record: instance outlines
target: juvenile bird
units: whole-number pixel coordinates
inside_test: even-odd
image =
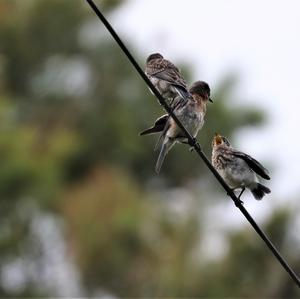
[[[168,60],[164,59],[162,55],[158,53],[154,53],[149,56],[146,61],[146,66],[145,73],[148,77],[152,83],[158,90],[165,99],[171,99],[170,103],[171,107],[175,98],[178,94],[182,99],[186,101],[187,99],[192,97],[187,89],[187,85],[185,81],[180,73],[179,69],[172,63]]]
[[[246,187],[250,190],[256,200],[261,200],[265,194],[269,194],[271,190],[259,182],[257,176],[258,175],[267,180],[270,180],[267,170],[256,160],[250,156],[242,152],[232,148],[227,138],[216,133],[212,143],[212,163],[215,168],[228,185],[234,190],[237,189],[241,189],[241,194],[238,196],[239,200]]]
[[[183,125],[193,137],[196,137],[198,132],[203,126],[207,107],[206,106],[208,101],[212,101],[210,98],[210,89],[208,84],[202,81],[197,81],[190,87],[189,92],[193,96],[186,101],[179,101],[179,102],[174,109],[174,112]],[[176,142],[187,143],[187,139],[184,134],[172,118],[167,113],[156,120],[154,125],[150,128],[143,131],[139,135],[144,135],[162,132],[158,144],[161,140],[161,147],[155,170],[159,173],[163,162],[168,152]]]

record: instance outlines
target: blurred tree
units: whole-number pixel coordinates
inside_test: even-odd
[[[173,289],[176,284],[180,290],[185,279],[184,273],[190,271],[185,268],[190,259],[190,252],[193,248],[199,228],[197,224],[197,214],[191,215],[188,219],[175,223],[165,206],[159,201],[150,205],[149,202],[141,200],[144,196],[136,185],[127,178],[126,174],[107,168],[101,168],[95,170],[86,181],[76,185],[67,192],[63,201],[63,211],[70,225],[72,247],[76,249],[76,256],[81,269],[86,287],[92,291],[95,287],[110,293],[122,296],[142,296],[154,294],[167,294],[172,292],[177,293]]]
[[[273,256],[262,242],[257,238],[256,234],[248,229],[232,234],[229,239],[229,247],[228,254],[219,262],[211,264],[207,264],[207,284],[198,291],[205,297],[250,297],[255,298],[259,297],[296,298],[300,294],[299,290],[289,276],[275,260]],[[268,221],[265,225],[267,234],[269,235],[277,248],[281,251],[288,246],[287,237],[292,221],[292,213],[286,209],[275,213]],[[297,265],[297,261],[293,264]]]
[[[139,137],[138,132],[146,127],[163,112],[125,57],[82,0],[76,3],[72,0],[31,0],[24,1],[2,0],[0,4],[0,117],[0,151],[2,159],[0,171],[0,257],[0,296],[38,296],[53,295],[50,291],[42,288],[36,280],[27,277],[22,288],[8,289],[3,276],[5,267],[15,260],[24,258],[31,250],[38,260],[37,242],[33,241],[31,229],[35,207],[45,212],[59,215],[64,221],[68,231],[66,239],[80,271],[83,287],[90,296],[102,291],[121,296],[250,296],[275,294],[296,295],[285,280],[279,285],[279,279],[260,275],[261,265],[271,270],[274,262],[261,244],[257,244],[246,230],[229,237],[230,253],[213,265],[195,262],[194,252],[201,239],[201,227],[199,223],[197,210],[192,203],[186,217],[175,215],[167,203],[159,199],[161,190],[174,186],[186,187],[193,178],[200,177],[204,180],[209,177],[201,162],[183,146],[176,147],[168,157],[161,176],[154,180],[154,165],[157,154],[152,151],[157,137]],[[237,82],[235,77],[229,75],[219,86],[214,87],[214,104],[208,107],[209,118],[198,137],[209,156],[211,137],[216,130],[230,137],[236,132],[236,128],[261,124],[264,118],[259,109],[235,106],[233,110],[231,99]],[[288,216],[275,216],[274,221],[279,223],[269,228],[274,238],[284,235],[288,229]],[[108,13],[125,1],[97,1]],[[259,279],[264,279],[270,284],[267,289]],[[285,243],[278,237],[278,245]]]
[[[13,95],[19,103],[20,118],[40,127],[64,125],[75,129],[83,139],[85,145],[74,159],[70,163],[70,179],[75,178],[86,171],[96,161],[108,161],[129,170],[131,174],[143,182],[154,176],[153,165],[158,155],[148,150],[154,147],[156,137],[137,137],[138,133],[162,113],[155,100],[118,47],[105,31],[101,39],[97,36],[90,42],[86,36],[99,27],[99,22],[90,28],[92,14],[88,14],[82,5],[73,5],[72,1],[52,0],[54,1],[31,1],[32,5],[27,5],[24,11],[17,10],[18,2],[15,2],[14,17],[4,21],[0,29],[0,38],[7,41],[0,46],[0,50],[4,58],[5,80],[6,92]],[[236,127],[255,124],[262,119],[260,112],[252,108],[247,110],[238,106],[234,112],[228,102],[234,89],[235,81],[227,78],[214,95],[215,104],[209,106],[209,116],[206,127],[199,134],[201,142],[209,153],[212,131],[222,127],[222,133],[230,136]],[[204,173],[202,166],[194,167],[196,157],[181,147],[168,156],[169,162],[165,164],[163,174],[174,185]],[[82,86],[81,90],[75,86],[76,81]],[[177,163],[179,156],[185,163]]]

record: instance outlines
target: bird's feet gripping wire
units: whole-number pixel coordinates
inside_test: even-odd
[[[238,207],[239,207],[239,206],[244,204],[244,202],[240,199],[244,191],[245,191],[245,187],[242,187],[242,189],[240,193],[237,197],[238,198],[234,200],[235,205]],[[230,190],[233,192],[231,193],[235,194],[234,191],[239,188],[234,188]],[[227,192],[227,195],[229,196],[233,195],[229,193],[231,192]]]
[[[183,144],[186,144],[190,146],[189,151],[192,152],[193,152],[196,145],[198,144],[198,146],[199,146],[198,142],[196,138],[193,138],[192,141],[186,140],[188,141],[182,141]]]
[[[242,189],[238,197],[239,201],[240,199],[240,198],[244,192],[245,191],[245,187],[242,187]],[[242,203],[243,203],[243,202],[242,201]]]
[[[188,149],[192,152],[194,151],[196,146],[198,146],[200,149],[200,145],[195,137],[193,137],[192,141],[188,142],[189,146],[190,144],[190,149]]]
[[[238,208],[239,206],[244,204],[244,202],[240,199],[245,190],[245,186],[243,186],[241,191],[237,198],[236,202],[235,200],[235,204]],[[231,190],[234,192],[237,188],[235,188]]]

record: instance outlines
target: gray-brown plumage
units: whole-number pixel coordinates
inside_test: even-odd
[[[198,132],[203,127],[207,106],[206,108],[207,103],[210,99],[210,89],[207,83],[202,81],[198,81],[193,84],[189,90],[192,96],[186,101],[180,101],[174,109],[174,113],[193,137],[196,137]],[[175,122],[167,113],[156,120],[154,126],[141,132],[140,135],[144,135],[163,132],[162,133],[158,141],[162,141],[160,152],[156,165],[156,172],[159,173],[163,162],[168,152],[176,142],[180,142],[187,143],[187,139]]]
[[[241,188],[242,192],[240,193],[239,198],[246,188],[249,188],[256,200],[261,200],[265,194],[269,194],[271,190],[259,182],[257,176],[258,175],[267,180],[270,180],[267,170],[256,160],[250,156],[242,152],[232,148],[227,138],[220,135],[217,133],[212,142],[212,164],[223,178],[228,185],[235,190]]]
[[[171,99],[171,106],[176,96],[180,96],[182,99],[186,100],[192,97],[187,89],[187,85],[180,72],[178,68],[172,63],[168,60],[164,59],[162,55],[158,53],[154,53],[147,58],[146,65],[145,73],[148,77],[152,83],[158,90],[165,99]]]

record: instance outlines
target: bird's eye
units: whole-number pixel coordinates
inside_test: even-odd
[[[222,138],[223,143],[225,143],[228,147],[230,145],[229,140],[228,142],[227,138],[223,137]]]

